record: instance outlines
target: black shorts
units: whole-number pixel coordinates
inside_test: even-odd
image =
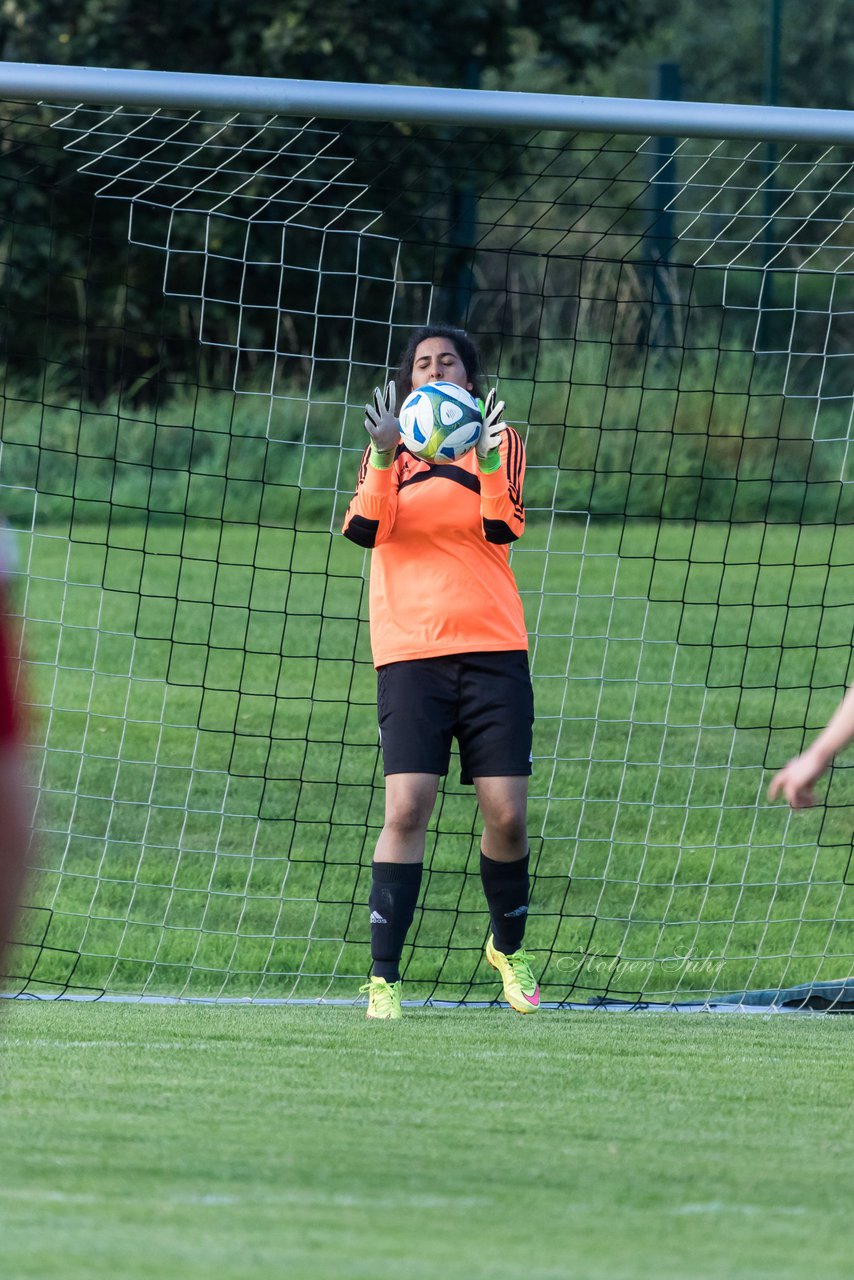
[[[401,773],[448,774],[453,738],[458,739],[461,761],[461,783],[468,785],[477,777],[529,776],[532,772],[533,694],[526,651],[469,653],[391,663],[378,668],[378,714],[385,775]]]

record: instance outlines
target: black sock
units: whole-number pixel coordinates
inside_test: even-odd
[[[493,939],[495,948],[507,955],[519,949],[524,938],[529,898],[529,852],[524,858],[510,863],[493,860],[481,852],[480,867],[482,884],[491,916]]]
[[[406,936],[412,921],[419,893],[422,875],[422,864],[391,863],[374,861],[372,865],[372,887],[369,900],[371,931],[372,974],[389,982],[399,981],[400,976],[400,960]]]

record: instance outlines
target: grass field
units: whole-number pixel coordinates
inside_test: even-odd
[[[0,1108],[4,1145],[0,1271],[6,1280],[126,1280],[293,1277],[297,1280],[503,1279],[656,1280],[848,1280],[851,1255],[850,1212],[842,1190],[850,1180],[853,1022],[845,1018],[547,1014],[532,1020],[496,1012],[413,1013],[400,1025],[368,1025],[356,1011],[296,1007],[282,1010],[17,1003],[6,1011]]]
[[[42,873],[31,889],[20,972],[32,975],[31,989],[86,988],[192,994],[352,996],[367,967],[367,870],[382,816],[373,673],[369,660],[362,552],[330,532],[185,519],[40,527],[20,543],[28,578],[24,630],[37,718]],[[829,807],[796,818],[763,800],[769,776],[831,712],[848,677],[854,542],[849,527],[588,519],[567,514],[546,522],[535,515],[513,561],[528,613],[537,709],[530,829],[537,876],[529,941],[538,954],[546,999],[716,993],[848,976],[852,956],[851,887],[845,883],[852,821],[843,773],[831,790]],[[473,803],[451,774],[431,829],[424,908],[416,921],[407,976],[410,994],[493,999],[496,985],[480,959],[486,925],[477,870],[478,827]]]

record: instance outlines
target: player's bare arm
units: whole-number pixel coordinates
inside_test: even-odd
[[[773,778],[768,791],[769,800],[775,800],[781,793],[793,809],[808,808],[816,803],[814,786],[837,754],[854,739],[854,687],[852,685],[826,727],[818,737],[802,754],[788,762]]]

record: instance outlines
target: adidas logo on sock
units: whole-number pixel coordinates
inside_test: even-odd
[[[514,910],[504,913],[504,918],[515,918],[527,914],[528,910],[528,905],[522,905]]]
[[[376,910],[370,912],[370,924],[388,924],[387,920]]]

